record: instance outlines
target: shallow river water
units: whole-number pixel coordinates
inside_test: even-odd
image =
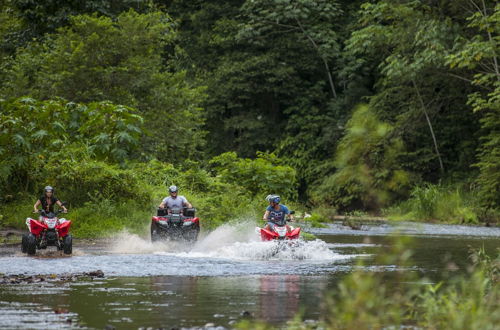
[[[274,242],[259,242],[251,222],[220,227],[200,240],[193,246],[170,243],[150,243],[148,239],[124,233],[108,241],[74,243],[74,255],[66,258],[53,250],[38,252],[36,258],[20,254],[19,247],[0,247],[0,273],[33,275],[44,274],[54,277],[64,274],[102,270],[106,277],[73,281],[45,281],[41,283],[0,285],[0,329],[94,328],[101,329],[108,325],[121,329],[136,329],[142,327],[230,327],[235,322],[249,317],[280,325],[301,311],[305,318],[315,320],[320,317],[322,298],[327,291],[334,290],[339,279],[353,269],[360,258],[364,259],[366,271],[392,273],[397,267],[389,264],[377,264],[375,256],[390,247],[392,235],[412,236],[413,264],[407,271],[415,271],[433,281],[439,281],[450,269],[458,273],[466,267],[469,248],[483,247],[491,254],[500,246],[500,228],[412,224],[363,226],[360,230],[352,230],[339,224],[332,224],[325,228],[308,230],[319,237],[317,241],[305,242],[291,249],[278,250]]]

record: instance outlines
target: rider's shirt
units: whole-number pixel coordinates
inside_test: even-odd
[[[280,206],[279,210],[275,210],[272,206],[267,206],[267,211],[269,211],[268,221],[273,222],[279,222],[283,220],[284,219],[286,215],[290,214],[290,212],[288,208],[284,205],[278,205]]]
[[[175,198],[170,197],[172,196],[167,196],[169,197],[164,198],[162,202],[165,206],[165,207],[170,209],[175,208],[183,208],[185,204],[186,204],[188,203],[187,199],[183,196],[178,196]]]
[[[50,196],[52,197],[48,198],[44,195],[39,198],[39,199],[41,203],[42,207],[43,210],[47,212],[54,212],[54,205],[60,200],[54,196]]]

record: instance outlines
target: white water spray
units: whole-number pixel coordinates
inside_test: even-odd
[[[262,242],[255,232],[255,223],[251,221],[238,221],[240,222],[227,223],[219,227],[205,236],[201,236],[198,242],[193,245],[184,242],[166,241],[153,243],[148,239],[141,238],[137,235],[123,232],[117,236],[111,248],[112,253],[129,254],[154,254],[167,255],[188,258],[205,258],[239,260],[312,260],[332,261],[349,258],[333,252],[325,242],[318,240],[306,242],[301,240],[291,243],[274,241]]]

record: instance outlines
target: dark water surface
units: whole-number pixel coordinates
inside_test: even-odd
[[[193,248],[171,244],[153,244],[134,235],[124,234],[111,242],[96,246],[79,246],[76,241],[74,257],[61,257],[53,251],[44,251],[37,257],[27,257],[18,252],[3,250],[0,259],[0,274],[57,274],[85,272],[100,269],[107,275],[104,279],[88,279],[69,282],[49,281],[40,283],[0,285],[0,329],[101,328],[109,324],[119,329],[136,329],[142,327],[189,327],[219,326],[230,328],[234,322],[250,316],[280,325],[301,310],[307,320],[320,318],[322,298],[327,291],[334,290],[339,279],[353,269],[360,258],[364,259],[368,271],[383,272],[389,275],[397,268],[393,265],[377,264],[374,257],[389,248],[395,231],[400,235],[412,236],[413,264],[409,271],[415,271],[433,281],[444,279],[450,274],[465,271],[469,248],[484,247],[488,253],[493,253],[500,245],[500,228],[404,224],[396,228],[391,225],[365,226],[358,232],[337,224],[331,225],[327,228],[313,230],[322,240],[305,243],[297,248],[275,253],[273,243],[264,243],[256,241],[252,226],[243,224],[238,226],[223,226],[201,240]]]

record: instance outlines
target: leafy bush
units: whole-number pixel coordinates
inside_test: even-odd
[[[103,199],[116,201],[123,200],[141,201],[146,204],[151,203],[151,198],[146,186],[139,181],[134,171],[120,168],[116,165],[109,164],[99,161],[93,161],[89,160],[83,161],[67,159],[57,162],[50,163],[45,167],[49,177],[55,186],[59,187],[64,196],[71,203],[75,205],[81,205],[90,199],[99,200]]]
[[[321,228],[328,227],[323,223],[328,221],[328,219],[317,213],[315,213],[313,212],[310,217],[304,217],[303,220],[304,222],[312,227],[317,228]]]
[[[142,136],[144,151],[162,159],[177,160],[192,156],[198,152],[197,148],[203,144],[204,134],[202,127],[204,119],[200,104],[204,98],[204,88],[191,86],[185,72],[174,68],[174,62],[180,50],[175,43],[177,34],[174,22],[167,13],[153,9],[142,14],[131,9],[120,14],[113,18],[95,15],[75,15],[68,18],[69,24],[61,28],[46,38],[34,40],[25,47],[17,48],[17,54],[5,66],[5,81],[0,87],[1,94],[11,98],[29,95],[39,99],[48,99],[57,96],[74,102],[85,103],[108,101],[126,105],[138,109],[145,119],[145,125],[152,134]],[[103,135],[99,137],[104,148],[108,144],[111,138]],[[111,126],[116,122],[109,118],[105,123]],[[118,137],[123,140],[127,139],[126,135]]]
[[[180,171],[171,164],[152,159],[148,162],[136,162],[128,163],[128,167],[135,172],[138,178],[145,184],[156,186],[168,186],[176,183],[179,179],[181,175]]]
[[[223,182],[236,184],[248,191],[254,196],[261,194],[266,195],[272,193],[279,194],[289,199],[296,199],[297,195],[297,189],[296,174],[294,169],[288,166],[283,165],[281,160],[273,154],[257,153],[257,158],[253,160],[244,158],[238,158],[235,152],[228,152],[213,158],[210,162],[217,175]]]
[[[337,206],[342,209],[379,209],[405,194],[411,181],[411,175],[400,167],[398,160],[398,156],[404,148],[401,141],[391,135],[392,128],[389,124],[381,122],[368,106],[360,106],[354,112],[347,125],[347,132],[340,142],[335,157],[333,161],[337,171],[319,183],[318,187],[312,191],[313,200],[320,204],[324,203]]]
[[[408,220],[435,220],[455,223],[476,224],[480,221],[478,216],[480,208],[478,197],[472,192],[467,192],[462,189],[456,187],[427,184],[423,186],[416,186],[412,191],[409,199],[389,209],[387,212],[390,218]]]
[[[68,218],[72,220],[72,234],[77,237],[108,237],[116,234],[123,230],[139,234],[144,234],[148,232],[151,216],[153,209],[151,203],[145,204],[139,201],[130,200],[126,201],[116,201],[105,199],[99,199],[99,200],[88,202],[82,207],[75,208],[68,214]]]
[[[142,133],[142,117],[135,114],[133,109],[127,107],[106,102],[83,104],[77,104],[60,99],[41,101],[30,98],[20,98],[8,101],[0,100],[0,168],[0,182],[3,191],[7,186],[13,191],[36,189],[45,180],[46,176],[43,170],[47,163],[66,161],[73,162],[75,156],[71,152],[85,153],[90,157],[113,162],[123,162],[138,148],[139,140]]]

